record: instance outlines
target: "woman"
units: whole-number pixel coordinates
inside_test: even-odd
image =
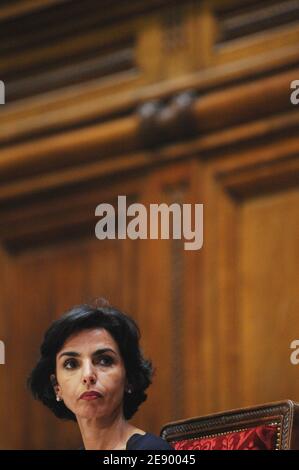
[[[129,317],[101,299],[96,306],[84,305],[75,307],[54,322],[46,332],[41,348],[41,356],[30,376],[28,382],[33,395],[51,409],[57,417],[77,421],[86,450],[133,450],[137,449],[156,450],[171,450],[170,446],[162,439],[135,427],[128,422],[147,397],[145,391],[151,383],[152,371],[151,363],[143,357],[139,344],[140,333],[136,323]]]

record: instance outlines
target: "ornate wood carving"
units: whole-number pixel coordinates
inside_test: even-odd
[[[142,147],[148,148],[152,148],[166,144],[170,142],[190,138],[196,134],[196,121],[193,109],[193,105],[195,101],[195,95],[191,90],[173,97],[170,101],[165,103],[157,101],[146,103],[140,107],[139,111],[140,121],[138,134]]]

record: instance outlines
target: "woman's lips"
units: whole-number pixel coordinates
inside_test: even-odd
[[[83,392],[85,393],[81,394],[80,399],[87,400],[92,400],[97,399],[101,397],[101,394],[98,392],[94,391],[91,391],[87,392]]]

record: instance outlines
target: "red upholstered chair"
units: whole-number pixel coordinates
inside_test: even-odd
[[[299,449],[299,404],[290,400],[224,412],[206,416],[168,423],[161,429],[161,435],[175,450],[276,450]]]

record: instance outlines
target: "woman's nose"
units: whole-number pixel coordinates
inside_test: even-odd
[[[84,376],[83,381],[84,384],[89,385],[94,385],[96,382],[96,377],[93,375],[87,375],[89,376]]]
[[[96,383],[97,379],[96,374],[92,366],[90,365],[86,365],[83,371],[83,373],[82,380],[85,385],[93,385]]]

